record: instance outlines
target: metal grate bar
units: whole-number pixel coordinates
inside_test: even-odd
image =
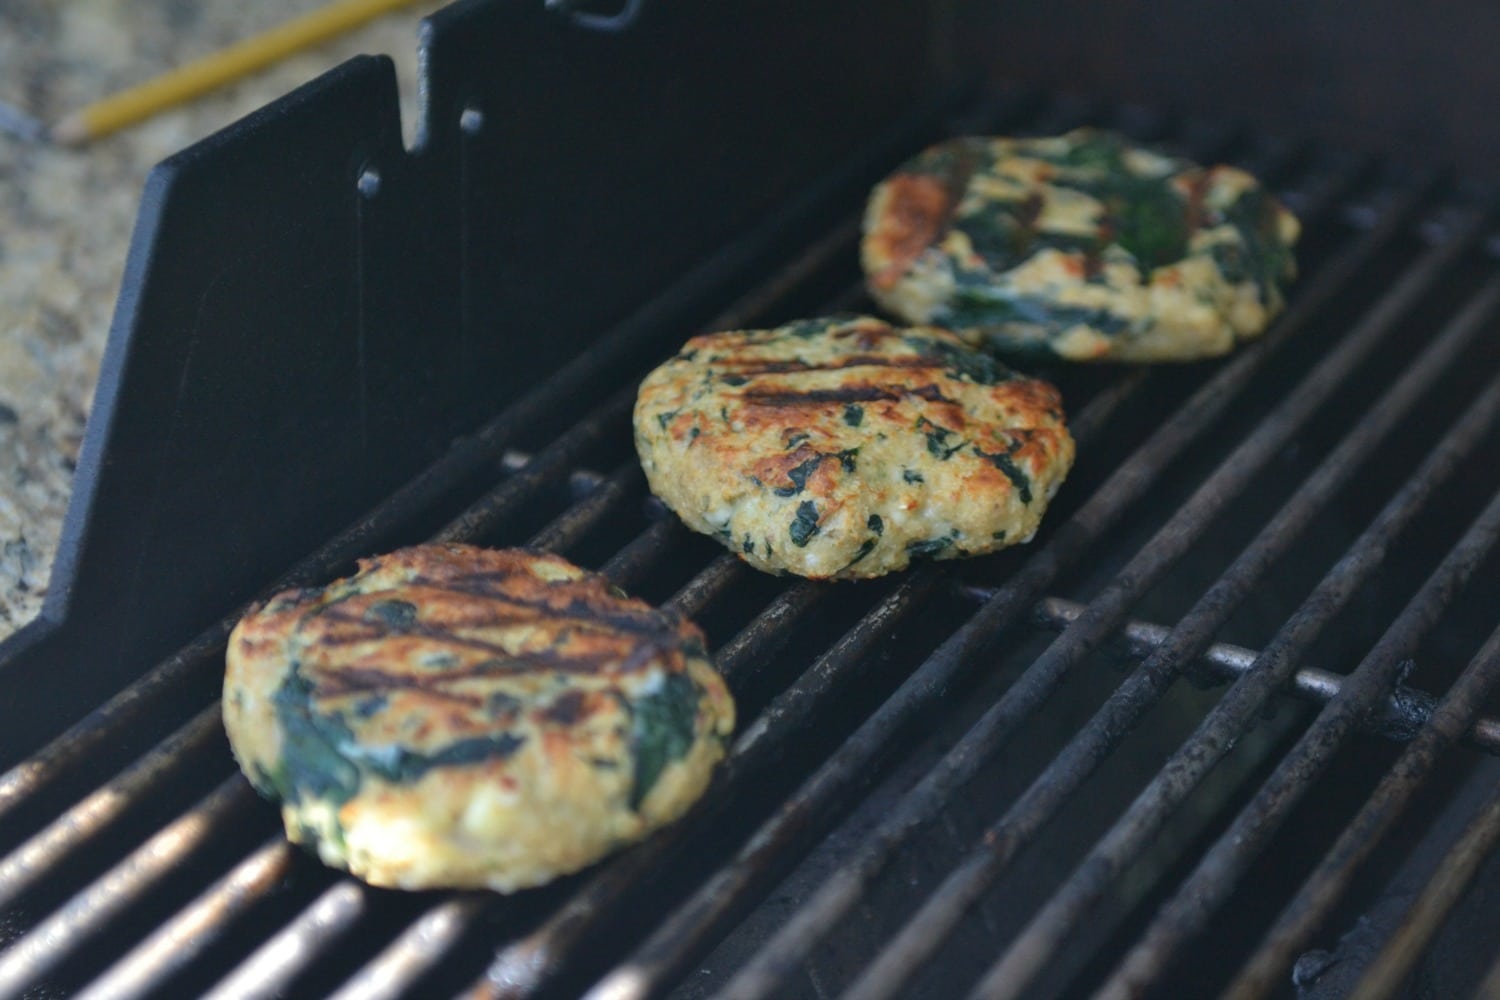
[[[1205,859],[1204,866],[1217,879],[1231,881],[1239,874],[1239,859],[1253,856],[1278,827],[1288,811],[1306,792],[1361,718],[1395,682],[1403,660],[1432,626],[1500,536],[1500,497],[1498,493],[1341,689],[1340,695],[1327,705],[1226,834]],[[1291,959],[1288,950],[1302,937],[1289,925],[1287,937],[1274,933],[1248,962],[1227,995],[1241,999],[1262,994]],[[1220,852],[1238,862],[1219,869]]]
[[[1379,713],[1366,720],[1366,728],[1380,735],[1400,740],[1409,739],[1431,720],[1438,700],[1428,693],[1399,685]],[[1248,672],[1260,655],[1259,651],[1228,643],[1215,643],[1199,654],[1197,662],[1203,673],[1221,681],[1232,681]],[[1288,683],[1290,690],[1310,701],[1326,703],[1336,696],[1346,677],[1337,673],[1314,667],[1304,667],[1297,670]],[[1129,619],[1120,631],[1125,651],[1132,659],[1145,660],[1169,637],[1171,629],[1159,624]],[[1043,600],[1034,613],[1038,626],[1060,631],[1083,611],[1083,605],[1065,599],[1052,597]],[[1468,744],[1491,754],[1500,755],[1500,720],[1478,717],[1459,737]]]
[[[344,880],[325,890],[314,903],[274,935],[205,995],[205,1000],[247,1000],[280,995],[283,986],[322,951],[344,936],[364,913],[368,904],[368,892],[362,884],[352,880]]]
[[[1277,943],[1279,952],[1306,940],[1347,891],[1355,875],[1429,776],[1439,759],[1467,729],[1500,677],[1500,630],[1496,629],[1452,686],[1433,715],[1284,910],[1266,938]],[[1404,980],[1411,965],[1460,893],[1500,829],[1500,824],[1490,831],[1488,845],[1470,844],[1467,834],[1413,909],[1411,918],[1398,932],[1364,979],[1360,991],[1385,996]],[[1478,822],[1470,834],[1484,825]]]
[[[221,731],[219,707],[215,705],[205,710],[113,779],[79,802],[0,861],[0,908],[8,906],[73,852],[93,839],[154,786],[171,776],[185,755],[202,752]]]
[[[1434,574],[1341,690],[1253,800],[1163,908],[1099,995],[1106,997],[1134,997],[1158,976],[1180,945],[1197,931],[1232,892],[1233,884],[1305,789],[1292,782],[1293,766],[1303,766],[1315,778],[1323,763],[1310,750],[1312,739],[1344,734],[1356,721],[1349,706],[1362,705],[1361,715],[1377,703],[1393,680],[1400,659],[1451,596],[1460,571],[1467,571],[1479,544],[1491,542],[1488,510]],[[1410,496],[1429,489],[1436,465],[1461,462],[1445,440],[1334,568],[1262,654],[1262,663],[1235,684],[1156,780],[1101,843],[1101,853],[1129,840],[1143,817],[1160,807],[1157,801],[1198,777],[1227,751],[1227,744],[1290,673],[1290,662],[1353,593],[1353,573],[1363,578],[1383,557],[1386,524],[1408,506]]]
[[[1205,527],[1212,512],[1235,492],[1222,485],[1245,470],[1226,462],[1207,486],[1156,537],[1095,603],[1093,617],[1058,640],[1024,672],[1002,699],[978,721],[962,742],[913,789],[865,842],[858,855],[835,872],[729,985],[731,996],[765,996],[855,904],[905,839],[928,822],[957,787],[969,779],[987,756],[1001,746],[1010,733],[1046,699],[1067,670],[1097,644],[1124,615],[1135,594],[1152,583]],[[1172,431],[1199,400],[1226,405],[1245,382],[1237,380],[1236,364],[1258,364],[1257,356],[1246,354],[1221,372],[1158,434]],[[1264,426],[1259,434],[1289,434],[1297,425],[1288,423],[1287,414],[1311,410],[1307,403],[1312,391],[1299,389]],[[1393,239],[1416,204],[1412,201],[1375,229],[1351,256],[1357,256],[1364,247]],[[1322,301],[1334,291],[1317,280],[1301,302]],[[1015,590],[1026,575],[1025,569],[999,593],[1018,593],[1030,605],[1039,595]],[[1317,314],[1306,304],[1286,321],[1301,325]],[[1189,417],[1184,430],[1201,431],[1208,421]],[[1374,339],[1366,330],[1364,336],[1352,335],[1339,353],[1348,354],[1347,344]],[[1084,541],[1091,542],[1112,522],[1115,511]],[[1264,439],[1255,446],[1268,456],[1275,447]],[[638,960],[627,969],[633,978],[641,971]],[[1286,337],[1296,327],[1282,326],[1279,336]],[[1340,275],[1343,269],[1330,269],[1319,276]],[[1134,458],[1115,475],[1127,475]],[[1013,604],[1008,613],[1013,616],[1021,607]],[[1237,459],[1251,465],[1254,456]],[[1111,496],[1108,484],[1099,496]],[[1078,515],[1087,515],[1093,500]],[[1056,536],[1063,539],[1067,525]]]
[[[746,564],[732,554],[725,553],[716,557],[713,561],[666,602],[666,606],[689,618],[698,615],[737,581],[743,578],[748,571]]]
[[[1306,790],[1363,717],[1390,690],[1404,658],[1430,629],[1500,536],[1500,498],[1499,494],[1399,616],[1288,755],[1222,839],[1217,842],[1188,885],[1198,882],[1200,872],[1209,892],[1224,893]],[[978,985],[975,997],[1016,997],[1022,994],[1082,914],[1098,896],[1107,877],[1119,872],[1124,853],[1112,850],[1114,837],[1106,837],[1103,847],[1080,866],[1079,874],[1055,895]],[[1229,995],[1243,999],[1264,994],[1270,983],[1259,977],[1253,986],[1247,979]]]
[[[195,640],[85,717],[31,757],[13,767],[0,777],[0,816],[8,815],[21,805],[49,789],[71,768],[83,762],[86,756],[162,709],[162,702],[175,694],[188,677],[208,668],[216,659],[221,662],[225,642],[242,609],[198,636]]]
[[[599,570],[623,587],[629,589],[644,576],[649,567],[660,560],[667,550],[689,538],[690,534],[676,518],[664,518],[652,524],[648,529],[619,551]]]
[[[493,899],[476,893],[458,896],[434,907],[425,913],[374,959],[366,964],[330,996],[330,1000],[383,1000],[393,998],[429,969],[438,957],[450,949]]]
[[[550,443],[546,449],[498,487],[486,494],[433,536],[433,542],[476,542],[491,536],[538,488],[565,477],[587,449],[595,446],[611,432],[616,431],[635,403],[635,386],[626,385],[611,395],[607,401],[562,435]]]
[[[940,648],[761,829],[730,866],[714,876],[623,965],[596,987],[595,996],[626,997],[649,993],[682,968],[729,918],[740,897],[767,867],[799,841],[806,818],[864,772],[904,721],[944,689],[954,674],[1022,610],[1034,602],[1063,566],[1075,559],[1148,487],[1162,468],[1218,415],[1272,350],[1315,313],[1306,304],[1266,340],[1225,367],[1124,464],[1002,591],[1000,595]],[[828,894],[814,897],[829,908],[822,917],[802,919],[805,907],[762,954],[804,954],[853,902],[900,842],[921,820],[908,825],[893,819],[883,833],[902,827],[892,838],[880,834],[867,841],[865,852],[830,878]],[[1104,622],[1092,627],[1099,635],[1074,632],[1073,648],[1061,654],[1057,645],[1032,666],[986,719],[995,741],[1045,699],[1072,661],[1105,633]],[[961,770],[977,766],[978,758],[955,752],[949,777],[961,779]],[[1312,294],[1334,292],[1319,281],[1303,302],[1327,300]],[[1134,577],[1142,588],[1149,582],[1150,571],[1142,568]],[[1380,241],[1393,238],[1399,230],[1377,227]],[[779,957],[766,962],[785,969]],[[768,980],[751,992],[772,987]],[[1165,571],[1165,558],[1155,572]],[[1180,544],[1185,531],[1173,537]]]
[[[1121,407],[1144,389],[1153,369],[1137,368],[1126,373],[1112,382],[1091,399],[1083,409],[1068,421],[1068,428],[1076,443],[1080,442],[1087,443],[1096,440],[1113,421]]]
[[[528,543],[532,547],[565,553],[606,516],[642,487],[644,480],[638,461],[629,460],[591,490],[584,500],[575,504],[552,522]]]
[[[979,848],[944,883],[852,989],[860,996],[888,996],[929,958],[970,908],[982,899],[988,888],[1176,679],[1179,669],[1202,649],[1272,564],[1279,558],[1398,422],[1481,331],[1500,298],[1500,283],[1480,294],[1324,460],[1234,563],[1191,609],[1165,641],[1117,690],[996,824],[987,829]],[[1136,853],[1149,844],[1149,835],[1182,799],[1173,797],[1151,813],[1151,823],[1133,825],[1129,837],[1107,837],[1042,911],[1056,928],[1071,927]],[[1464,440],[1471,449],[1500,407],[1500,380],[1495,379],[1480,418],[1467,422]],[[1160,544],[1160,535],[1144,548],[1148,551]],[[1316,368],[1304,386],[1321,376]],[[1225,465],[1242,460],[1232,453]]]
[[[168,825],[0,954],[0,995],[20,995],[26,985],[47,972],[106,923],[151,888],[154,883],[227,824],[246,802],[244,780],[235,774],[178,819]]]
[[[1473,995],[1474,1000],[1500,1000],[1500,959],[1497,959],[1490,967],[1481,983]]]
[[[718,652],[713,660],[723,676],[740,683],[753,676],[755,671],[769,662],[772,656],[791,640],[790,627],[819,604],[830,592],[828,585],[804,580],[779,593],[758,616]]]
[[[251,856],[218,881],[97,978],[79,996],[79,1000],[117,1000],[140,996],[196,957],[225,931],[230,922],[270,892],[289,873],[295,850],[279,832]]]
[[[1407,918],[1357,985],[1352,995],[1359,1000],[1383,1000],[1395,994],[1406,980],[1422,951],[1441,927],[1444,920],[1466,892],[1484,861],[1492,854],[1500,840],[1500,794],[1496,794],[1475,819],[1446,857],[1410,910]]]

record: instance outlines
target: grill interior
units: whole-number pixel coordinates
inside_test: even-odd
[[[1500,827],[1500,723],[1484,717],[1500,660],[1491,547],[1500,531],[1500,470],[1492,464],[1500,373],[1494,338],[1500,279],[1487,206],[1478,193],[1307,143],[1268,140],[1223,126],[1006,91],[934,123],[940,131],[1049,131],[1101,123],[1203,160],[1229,160],[1261,174],[1305,222],[1291,307],[1264,338],[1222,362],[1176,367],[1043,370],[1063,391],[1079,448],[1079,463],[1033,543],[983,560],[932,564],[877,582],[831,585],[761,576],[679,524],[647,495],[630,446],[629,412],[637,379],[696,329],[638,320],[608,334],[275,584],[324,580],[350,569],[356,555],[431,538],[550,548],[700,622],[743,713],[731,754],[702,804],[682,823],[592,870],[521,896],[376,891],[328,870],[284,842],[276,815],[237,774],[217,719],[223,643],[236,611],[0,778],[1,993],[124,995],[574,995],[597,983],[597,996],[989,996],[1290,994],[1293,964],[1309,990],[1358,982],[1385,996],[1416,983],[1452,997],[1498,977],[1479,959],[1423,962],[1456,933],[1495,937],[1494,923],[1462,916]],[[782,267],[703,329],[766,325],[808,314],[869,309],[856,274],[860,184],[826,194],[843,216],[812,239],[781,246]]]

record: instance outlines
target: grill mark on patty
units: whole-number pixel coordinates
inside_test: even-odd
[[[565,692],[553,701],[541,714],[546,721],[565,726],[574,725],[589,714],[587,710],[587,695],[581,691],[574,690]]]
[[[434,677],[389,672],[375,667],[351,667],[340,667],[334,672],[319,671],[315,676],[307,678],[313,683],[311,699],[331,699],[357,695],[367,695],[399,690],[414,690],[463,705],[470,708],[482,708],[485,704],[485,696],[449,690],[448,685],[440,682],[453,679],[451,674]]]
[[[599,587],[568,595],[565,602],[551,599],[532,599],[483,585],[489,582],[499,583],[516,579],[512,573],[470,575],[440,580],[417,575],[399,585],[378,592],[403,593],[410,598],[412,589],[432,590],[436,593],[425,602],[431,606],[443,603],[445,594],[457,594],[516,609],[510,614],[491,612],[488,618],[462,622],[462,626],[475,628],[530,623],[553,622],[579,625],[597,631],[610,631],[639,636],[679,636],[683,625],[681,617],[671,612],[647,608],[625,610],[617,608],[620,598]],[[311,612],[316,616],[377,629],[371,639],[412,631],[384,618],[370,619],[363,612],[356,616],[336,607],[352,597],[375,596],[371,593],[348,595]],[[472,582],[480,586],[465,586]]]
[[[747,404],[768,407],[785,408],[836,403],[840,404],[885,401],[895,402],[913,396],[927,401],[959,405],[957,401],[943,394],[935,383],[911,387],[902,386],[856,385],[826,389],[794,390],[749,390],[741,396]]]
[[[459,658],[479,652],[486,658],[467,666],[413,668],[409,673],[364,666],[332,666],[320,670],[320,693],[330,697],[369,690],[405,677],[398,686],[439,692],[444,686],[468,679],[537,672],[583,675],[608,672],[617,676],[628,675],[659,659],[668,670],[678,668],[692,645],[701,645],[700,637],[675,614],[648,608],[619,607],[624,599],[596,578],[546,582],[526,573],[524,563],[513,570],[482,571],[435,579],[414,571],[409,578],[368,593],[347,593],[301,615],[295,630],[311,648],[333,649],[399,637],[433,642],[439,655],[446,649]],[[503,630],[519,626],[537,628],[552,641],[549,649],[518,651],[503,643],[461,632],[488,629]],[[424,609],[459,615],[460,620],[436,624],[420,621]],[[378,611],[397,599],[412,611],[399,616]],[[355,609],[347,603],[353,598],[375,598],[369,605]],[[315,623],[325,626],[320,635],[308,636],[302,631]]]
[[[918,370],[945,368],[948,359],[926,354],[903,356],[871,355],[853,355],[834,362],[810,363],[799,359],[765,360],[750,358],[742,359],[731,356],[712,359],[711,364],[716,367],[729,367],[733,376],[747,378],[762,375],[845,370],[850,368],[871,367]]]
[[[360,630],[360,634],[323,636],[318,640],[338,645],[404,636],[412,636],[484,644],[484,639],[466,639],[457,633],[462,629],[506,628],[511,626],[549,623],[558,631],[575,630],[590,633],[584,638],[606,642],[612,636],[633,636],[660,641],[682,639],[677,630],[668,628],[644,629],[620,628],[619,624],[598,618],[558,615],[504,615],[491,612],[485,616],[437,625],[416,620],[400,625],[352,614],[341,608],[329,607],[310,616],[304,622],[320,619]]]
[[[613,661],[620,660],[619,677],[633,673],[648,663],[655,663],[668,673],[677,672],[682,666],[681,649],[644,645],[631,650],[622,660],[613,650],[562,653],[555,650],[540,650],[515,653],[500,651],[494,656],[469,665],[430,673],[397,672],[379,667],[344,665],[312,670],[306,675],[313,684],[315,697],[332,698],[394,690],[410,690],[426,692],[474,707],[483,706],[486,695],[470,695],[452,691],[452,687],[460,682],[533,673],[599,674],[604,666]]]
[[[670,612],[644,607],[628,610],[618,608],[620,597],[587,580],[565,581],[550,585],[556,589],[571,585],[574,589],[562,603],[550,598],[532,599],[501,589],[492,588],[484,584],[516,581],[515,573],[499,572],[470,574],[439,580],[417,575],[407,582],[407,586],[427,587],[475,596],[538,612],[537,618],[571,619],[600,623],[633,635],[675,631],[681,626],[681,617]]]
[[[675,635],[670,637],[652,636],[625,644],[608,642],[607,637],[581,638],[580,642],[596,648],[572,649],[565,652],[554,649],[515,651],[500,643],[459,635],[444,627],[417,624],[401,632],[384,631],[373,636],[355,636],[323,635],[316,638],[316,647],[335,648],[383,638],[414,637],[429,639],[445,646],[491,654],[490,658],[473,667],[448,668],[419,676],[442,679],[482,676],[503,671],[473,672],[478,666],[507,664],[506,674],[540,669],[569,673],[595,673],[611,661],[619,659],[622,645],[634,651],[643,649],[656,656],[668,656],[681,650],[683,640]],[[632,656],[627,655],[617,672],[629,673]],[[342,668],[335,667],[325,673],[333,673]]]
[[[622,627],[631,623],[607,621],[605,616],[591,617],[583,613],[567,614],[537,614],[528,609],[506,611],[492,606],[510,603],[481,592],[447,589],[424,602],[428,611],[441,610],[447,619],[441,627],[452,630],[503,627],[544,622],[556,622],[562,625],[587,628],[597,633],[644,634],[670,634],[676,630],[671,628]],[[356,614],[329,606],[326,610],[315,612],[311,617],[372,630],[371,638],[377,638],[414,633],[419,622],[416,616],[409,621],[393,621]],[[491,607],[475,607],[475,598],[484,600]],[[457,601],[449,599],[448,595],[461,595],[469,600]],[[460,612],[469,612],[468,616],[461,616]]]

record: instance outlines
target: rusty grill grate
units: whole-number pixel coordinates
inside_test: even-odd
[[[1080,464],[1035,543],[984,561],[928,565],[881,583],[833,586],[760,577],[651,503],[630,451],[628,418],[638,375],[689,334],[640,317],[515,404],[274,586],[329,579],[359,554],[429,537],[552,548],[701,620],[745,712],[741,730],[706,799],[686,821],[592,871],[524,896],[383,893],[328,871],[290,847],[227,755],[213,699],[233,614],[0,779],[0,895],[9,941],[0,955],[0,994],[87,995],[483,995],[699,996],[1026,996],[1095,991],[1109,997],[1286,991],[1303,951],[1335,945],[1468,774],[1491,782],[1424,884],[1360,965],[1362,995],[1393,995],[1477,876],[1500,831],[1500,794],[1480,752],[1500,750],[1500,722],[1481,716],[1500,666],[1488,556],[1500,530],[1500,474],[1488,466],[1500,396],[1495,336],[1500,286],[1487,209],[1468,193],[1315,147],[1255,141],[1223,128],[1010,94],[974,113],[987,127],[1047,131],[1094,120],[1210,158],[1227,157],[1265,175],[1305,220],[1303,271],[1288,311],[1265,338],[1222,363],[1145,371],[1058,371],[1079,443]],[[854,271],[855,217],[788,255],[786,268],[710,325],[722,329],[864,306]]]

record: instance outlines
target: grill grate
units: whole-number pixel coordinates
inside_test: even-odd
[[[1179,975],[1187,945],[1216,918],[1328,767],[1368,729],[1411,741],[1334,822],[1328,852],[1232,945],[1238,995],[1255,997],[1284,982],[1295,957],[1345,912],[1357,873],[1375,858],[1455,744],[1500,750],[1500,723],[1480,716],[1500,665],[1500,630],[1458,671],[1431,675],[1440,700],[1404,686],[1406,665],[1483,565],[1500,527],[1500,498],[1478,511],[1446,499],[1456,484],[1492,491],[1491,477],[1461,476],[1491,437],[1500,403],[1500,377],[1484,344],[1500,306],[1500,277],[1484,246],[1491,216],[1429,183],[1298,146],[1249,144],[1224,129],[1013,96],[976,114],[993,127],[1053,131],[1092,119],[1179,144],[1201,159],[1230,153],[1281,188],[1307,224],[1307,268],[1287,313],[1266,336],[1225,363],[1178,370],[1061,372],[1081,461],[1035,546],[971,564],[932,564],[887,581],[837,587],[762,577],[662,513],[629,453],[628,419],[636,376],[686,335],[644,314],[539,387],[273,586],[318,582],[345,570],[354,555],[426,538],[542,546],[568,555],[703,622],[747,720],[702,805],[685,821],[595,870],[524,896],[384,893],[327,871],[288,846],[227,755],[212,698],[232,614],[37,754],[0,776],[0,902],[18,933],[0,955],[0,993],[39,989],[117,997],[209,990],[216,997],[294,993],[370,998],[466,989],[503,996],[580,992],[614,998],[719,990],[740,998],[837,991],[857,996],[1048,993],[1087,982],[1108,996],[1137,996]],[[1162,879],[1134,934],[1111,930],[1129,907],[1112,896],[1284,689],[1321,702],[1317,717],[1283,719],[1284,738],[1242,790],[1230,789],[1187,867]],[[1100,769],[1116,765],[1189,675],[1232,686],[1211,700],[1121,805],[1082,828],[1079,858],[1060,853],[1051,882],[997,918],[994,903],[1055,825],[1075,816]],[[772,323],[799,313],[861,307],[852,260],[858,220],[846,217],[708,326],[713,329]],[[1366,974],[1371,990],[1395,991],[1475,875],[1500,831],[1492,800]],[[1286,564],[1357,489],[1375,509],[1331,553],[1332,568],[1297,574],[1310,594],[1249,648],[1214,639],[1250,628],[1245,609],[1284,582]],[[1077,698],[1081,714],[997,801],[1000,816],[986,828],[964,830],[952,810],[1026,745],[1057,704]],[[1389,629],[1349,623],[1396,562],[1424,566],[1395,602]],[[837,844],[838,864],[806,883],[772,919],[756,904]],[[924,879],[890,889],[938,830],[949,846]],[[991,931],[974,962],[945,963],[975,912]],[[1194,559],[1220,533],[1238,553],[1206,573]],[[1121,680],[1095,658],[1118,637],[1132,666]],[[1077,686],[1097,663],[1103,698],[1093,707]],[[852,926],[874,946],[839,962]],[[1388,460],[1398,471],[1382,493],[1368,469]],[[1163,593],[1187,575],[1185,611]],[[1410,559],[1419,533],[1437,562]],[[1289,471],[1289,487],[1266,492],[1262,481]],[[683,983],[706,954],[711,976]],[[1357,662],[1346,675],[1306,664]],[[971,814],[997,803],[976,793]]]

